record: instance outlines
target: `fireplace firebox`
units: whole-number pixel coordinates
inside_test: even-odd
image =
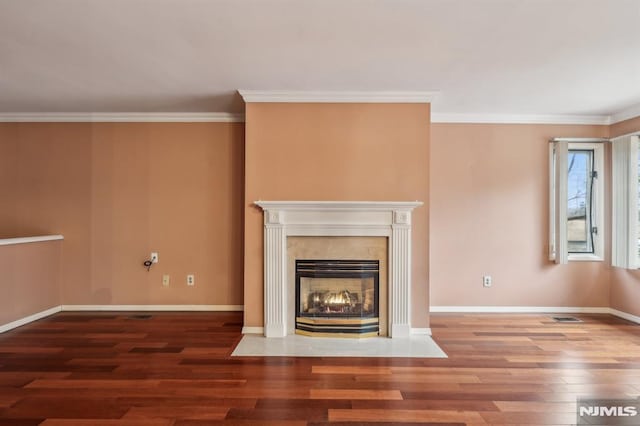
[[[295,330],[296,334],[315,336],[358,337],[370,337],[379,335],[379,260],[295,260],[295,297],[296,311]]]

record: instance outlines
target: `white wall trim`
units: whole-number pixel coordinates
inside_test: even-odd
[[[481,114],[471,113],[467,114],[451,113],[432,113],[431,118],[431,123],[466,123],[471,124],[475,123],[482,124],[558,124],[607,125],[611,124],[611,120],[610,116],[604,115],[561,115],[549,114],[545,115],[541,114]]]
[[[0,239],[0,246],[20,244],[40,242],[61,240],[65,238],[61,235],[50,235],[46,236],[42,236],[26,237],[14,238]]]
[[[0,325],[0,334],[62,311],[194,311],[241,311],[244,305],[60,305],[5,324]],[[602,313],[606,313],[640,324],[640,317],[616,309],[605,307],[537,307],[515,306],[432,306],[429,311],[435,313]],[[243,326],[241,334],[264,334],[264,328]],[[411,335],[432,335],[431,328],[411,328]],[[215,307],[212,309],[201,309],[204,307]],[[199,309],[187,309],[196,307]]]
[[[243,311],[244,307],[243,305],[206,305],[201,305],[61,305],[62,311],[146,311],[217,311]]]
[[[238,90],[239,93],[247,103],[259,103],[263,102],[284,103],[303,103],[307,102],[320,103],[430,103],[439,93],[435,91],[298,91],[276,90]]]
[[[529,306],[430,306],[430,313],[611,313],[609,307],[551,307]]]
[[[640,316],[638,316],[611,308],[610,307],[609,312],[610,314],[618,317],[635,323],[640,324]]]
[[[51,308],[8,323],[0,326],[0,333],[13,329],[51,315],[63,311],[67,312],[76,311],[97,311],[108,312],[131,311],[170,311],[174,312],[189,311],[200,312],[239,311],[243,311],[244,305],[59,305]],[[262,331],[262,326],[258,328]]]
[[[264,327],[254,327],[244,326],[242,329],[242,334],[258,334],[263,335],[264,333]]]
[[[0,122],[245,122],[245,116],[241,113],[211,112],[122,112],[118,113],[92,112],[63,112],[59,113],[49,112],[17,112],[15,113],[0,113]],[[636,105],[612,115],[534,114],[495,114],[473,113],[445,113],[431,112],[431,123],[490,124],[539,124],[610,125],[640,116],[640,105]],[[296,102],[335,103],[430,103],[439,93],[434,91],[420,92],[306,92],[241,90],[240,93],[246,102],[275,102],[292,103]]]
[[[638,316],[608,307],[560,307],[518,306],[430,306],[430,313],[503,313],[507,314],[512,313],[585,313],[608,314],[636,323],[640,324],[640,316]]]
[[[53,113],[49,112],[29,113],[0,113],[0,122],[245,122],[245,115],[240,113],[209,112],[195,113],[184,112],[162,113],[145,112],[131,113],[101,113],[97,112],[81,113]],[[488,124],[550,124],[583,125],[610,125],[640,116],[640,105],[612,115],[498,114],[468,113],[431,113],[431,123]],[[430,103],[438,92],[279,92],[241,91],[246,102],[276,102],[291,103],[295,102],[336,103]]]
[[[400,209],[412,209],[421,206],[424,202],[416,201],[322,201],[265,201],[259,200],[254,203],[264,210],[271,210],[276,209],[283,210],[310,211],[312,212],[320,210],[325,211],[380,211],[385,212]]]
[[[611,124],[613,124],[628,120],[633,118],[640,117],[640,104],[637,104],[625,109],[611,115]]]
[[[246,326],[242,328],[242,334],[257,334],[264,335],[264,327],[248,327]],[[418,336],[421,335],[425,335],[432,336],[431,328],[411,328],[410,334]]]
[[[0,325],[0,333],[2,333],[43,318],[59,312],[61,311],[61,306],[56,306],[51,308],[28,316],[8,323],[6,324]]]
[[[0,113],[0,122],[244,122],[244,114],[220,113],[194,113],[182,112],[160,113],[147,112],[143,113],[102,113],[98,112],[84,113],[53,113],[44,112],[40,113]]]

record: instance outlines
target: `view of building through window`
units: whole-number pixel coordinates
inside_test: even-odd
[[[567,206],[567,225],[568,251],[571,253],[593,253],[593,243],[591,233],[591,216],[592,212],[591,205],[592,192],[593,150],[569,150],[568,157],[568,176],[567,185],[568,189]]]

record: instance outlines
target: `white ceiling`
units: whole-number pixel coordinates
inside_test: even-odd
[[[439,114],[548,114],[611,115],[640,104],[640,0],[55,0],[0,0],[0,112],[242,112],[243,102],[236,89],[322,91],[439,91],[432,111]]]

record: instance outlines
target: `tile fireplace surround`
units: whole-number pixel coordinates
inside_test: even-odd
[[[410,296],[411,280],[411,211],[424,203],[417,201],[409,202],[325,201],[256,201],[255,204],[264,210],[264,333],[266,337],[283,337],[287,335],[289,317],[293,318],[294,313],[289,311],[287,300],[287,293],[293,290],[293,277],[287,277],[287,236],[380,236],[389,238],[388,249],[389,274],[388,281],[388,324],[389,336],[395,338],[409,338],[411,330]]]

